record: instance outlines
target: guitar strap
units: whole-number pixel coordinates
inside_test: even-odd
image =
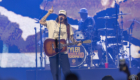
[[[69,42],[70,34],[70,25],[68,23],[66,26],[67,31],[66,29],[67,33],[67,36]]]

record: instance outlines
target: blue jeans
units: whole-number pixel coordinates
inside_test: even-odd
[[[64,76],[68,74],[69,72],[70,74],[70,66],[68,56],[68,54],[60,53],[52,57],[49,57],[50,63],[50,67],[53,78],[53,80],[58,80],[57,76],[58,77],[59,76],[58,71],[58,66],[59,68],[58,61],[58,56],[60,61],[59,62],[63,72]],[[60,55],[60,56],[59,57],[59,55]],[[60,79],[59,78],[59,80],[60,80]]]

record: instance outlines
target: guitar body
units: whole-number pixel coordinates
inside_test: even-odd
[[[59,41],[58,40],[50,39],[46,39],[44,42],[44,50],[46,55],[50,57],[52,57],[56,55],[56,53],[57,55],[59,50],[58,49],[59,43],[58,45]],[[65,52],[67,49],[67,47],[62,47],[60,50],[60,52]],[[62,39],[60,40],[60,44],[66,44],[66,40]]]

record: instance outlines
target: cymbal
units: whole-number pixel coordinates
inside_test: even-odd
[[[103,31],[101,30],[115,30],[112,28],[101,28],[97,30]]]
[[[129,15],[131,13],[120,13],[117,15]]]
[[[117,15],[129,15],[131,13],[123,13],[122,11],[118,14]],[[112,15],[116,15],[117,14],[114,14]]]
[[[117,17],[105,16],[103,17],[98,17],[98,19],[110,19],[115,18]]]
[[[127,21],[134,21],[140,24],[140,22],[134,19],[131,19]]]

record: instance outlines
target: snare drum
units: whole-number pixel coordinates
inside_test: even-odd
[[[83,64],[83,63],[86,59],[87,53],[84,47],[82,45],[80,46],[69,46],[68,49],[68,56],[70,64],[70,67],[77,67]]]

